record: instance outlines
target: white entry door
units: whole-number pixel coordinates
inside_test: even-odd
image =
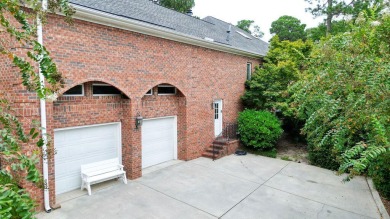
[[[63,129],[58,129],[54,131],[54,146],[56,150],[55,159],[55,172],[56,194],[64,193],[72,190],[79,189],[81,184],[81,178],[80,167],[81,165],[113,158],[119,158],[121,161],[121,130],[120,123],[113,123],[109,124],[105,124],[80,127],[75,127]]]
[[[222,100],[218,100],[214,101],[214,118],[215,132],[215,136],[218,136],[222,131]]]
[[[142,127],[142,168],[144,168],[172,160],[177,159],[177,121],[176,117],[168,117],[164,118],[159,118],[144,120]]]

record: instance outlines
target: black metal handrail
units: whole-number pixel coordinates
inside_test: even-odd
[[[226,123],[222,131],[215,139],[215,140],[219,139],[229,142],[230,140],[234,140],[238,139],[238,124],[236,123]],[[215,152],[216,154],[215,147],[215,141],[213,143],[213,162],[215,159]]]

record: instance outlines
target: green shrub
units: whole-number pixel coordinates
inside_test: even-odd
[[[34,209],[36,205],[34,201],[28,194],[24,189],[20,189],[17,184],[13,181],[9,175],[4,173],[5,172],[0,172],[0,212],[1,218],[8,218],[12,219],[21,218],[34,218],[35,213]]]
[[[383,154],[380,156],[378,158],[375,162],[370,165],[369,170],[369,176],[372,177],[374,183],[376,188],[382,195],[388,199],[390,199],[390,152],[386,152],[388,153]]]
[[[308,158],[310,162],[310,164],[324,168],[332,170],[336,170],[338,169],[340,164],[335,160],[337,160],[337,156],[336,154],[331,148],[327,147],[316,147],[310,144],[309,144],[307,148],[308,150]]]
[[[245,151],[246,151],[251,154],[258,155],[266,157],[275,158],[277,157],[277,152],[276,148],[275,148],[260,150],[252,148],[245,147]]]
[[[238,127],[240,134],[240,138],[244,145],[250,147],[257,149],[266,149],[273,148],[276,142],[283,132],[280,121],[272,114],[266,111],[245,110],[239,114],[238,121]]]
[[[390,119],[389,115],[390,103],[390,79],[389,75],[390,63],[390,16],[384,16],[378,20],[373,17],[366,18],[361,14],[352,27],[352,31],[325,39],[317,44],[313,49],[305,73],[305,78],[297,82],[290,87],[294,92],[293,99],[300,119],[306,121],[301,133],[305,134],[308,145],[313,148],[315,153],[311,160],[315,159],[315,163],[332,167],[338,163],[339,173],[348,173],[347,180],[354,176],[366,173],[370,163],[375,161],[379,155],[390,150]]]

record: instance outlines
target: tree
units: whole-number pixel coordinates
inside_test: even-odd
[[[255,37],[258,38],[262,38],[264,35],[265,34],[261,31],[259,26],[258,25],[254,25],[253,28],[253,33],[250,29],[253,23],[255,22],[252,20],[242,20],[238,21],[236,26],[241,29],[249,33]]]
[[[43,9],[41,0],[23,0],[18,1],[10,0],[0,0],[0,26],[3,32],[0,32],[1,37],[0,44],[0,54],[4,61],[7,57],[20,71],[20,76],[22,84],[30,91],[35,91],[39,98],[44,99],[54,95],[63,83],[63,79],[56,66],[45,47],[40,44],[37,40],[37,25],[46,22],[46,11]],[[35,154],[23,154],[20,145],[28,143],[30,144],[35,143],[38,148],[45,144],[44,140],[39,137],[39,127],[35,127],[26,132],[12,110],[12,103],[2,97],[0,97],[0,155],[3,162],[0,167],[0,213],[5,218],[31,218],[34,213],[34,203],[26,191],[19,188],[13,178],[16,175],[26,172],[26,179],[34,183],[39,183],[41,179],[40,173],[36,167],[39,157]],[[48,0],[49,11],[52,13],[59,11],[65,15],[67,22],[70,18],[74,11],[68,4],[68,0]],[[43,85],[36,67],[38,63],[40,72],[46,80],[46,85]],[[25,54],[10,48],[24,48]]]
[[[271,24],[270,33],[278,35],[279,39],[282,41],[284,40],[295,41],[299,39],[305,40],[306,38],[305,30],[306,24],[301,24],[300,20],[294,17],[285,15],[286,16],[282,16]]]
[[[252,20],[242,20],[238,21],[236,26],[241,29],[249,33],[251,33],[250,28],[250,26],[255,22]]]
[[[261,31],[260,26],[256,25],[254,25],[253,30],[252,36],[256,37],[257,38],[262,38],[264,36],[264,32]]]
[[[294,114],[294,109],[289,106],[291,94],[288,90],[288,87],[300,79],[305,68],[306,57],[308,57],[313,46],[310,41],[303,42],[301,39],[293,42],[287,41],[280,41],[277,35],[270,40],[270,49],[267,55],[264,59],[264,63],[262,67],[255,70],[251,80],[246,82],[247,89],[241,98],[245,106],[245,107],[258,110],[278,111],[282,111],[283,115],[287,117],[292,117]]]
[[[349,172],[348,179],[356,175],[364,173],[367,169],[378,156],[390,150],[390,79],[389,75],[390,63],[390,16],[386,15],[378,20],[374,19],[363,12],[356,20],[351,31],[327,38],[316,45],[312,53],[312,58],[308,66],[306,77],[294,85],[294,103],[298,108],[299,116],[306,121],[302,131],[306,134],[310,153],[318,154],[309,159],[315,164],[326,167],[338,168],[340,173]],[[323,156],[327,156],[326,161]]]
[[[354,19],[358,16],[360,12],[376,5],[376,7],[381,8],[386,7],[389,3],[384,0],[347,0],[349,1],[341,0],[304,0],[311,4],[316,4],[312,7],[306,8],[306,12],[307,11],[311,13],[316,17],[324,15],[326,16],[325,22],[326,26],[326,33],[330,35],[332,28],[332,24],[333,18],[342,15],[351,15]]]
[[[303,138],[300,134],[300,129],[304,122],[295,117],[296,111],[296,106],[291,105],[292,99],[294,92],[289,90],[289,87],[305,77],[306,63],[312,49],[313,45],[310,40],[305,41],[299,40],[293,42],[289,41],[280,41],[277,34],[270,40],[270,50],[264,58],[264,63],[260,68],[256,68],[251,80],[246,82],[246,90],[244,94],[241,98],[246,108],[275,112],[283,121],[283,128],[297,139]]]
[[[326,37],[326,24],[324,23],[322,23],[317,26],[318,27],[310,28],[306,29],[306,34],[307,38],[312,40],[315,41],[319,41],[321,38]],[[345,20],[342,20],[338,21],[332,21],[332,28],[330,34],[331,35],[336,35],[338,34],[347,32],[352,30],[351,24],[352,23]]]
[[[157,3],[165,7],[170,8],[174,10],[182,13],[186,13],[190,10],[195,6],[195,1],[193,0],[158,0]]]

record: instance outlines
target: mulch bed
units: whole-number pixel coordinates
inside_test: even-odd
[[[307,158],[308,155],[307,150],[307,145],[296,140],[294,138],[291,134],[285,132],[278,141],[276,145],[277,154],[277,158],[294,161],[295,162],[308,164],[309,162]]]

